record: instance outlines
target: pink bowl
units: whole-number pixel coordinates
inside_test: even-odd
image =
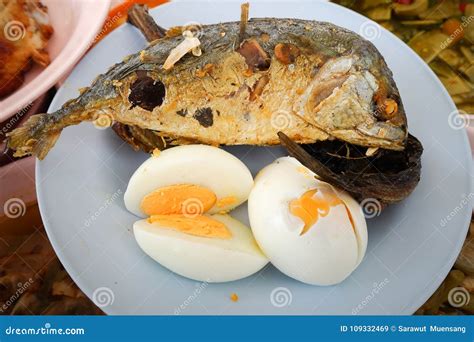
[[[9,96],[0,101],[0,121],[4,120],[20,110],[49,89],[70,71],[88,49],[102,27],[110,6],[110,0],[42,0],[42,3],[48,7],[50,22],[54,29],[54,34],[48,43],[48,51],[52,62],[46,69],[36,66],[25,75],[25,81],[22,87]]]

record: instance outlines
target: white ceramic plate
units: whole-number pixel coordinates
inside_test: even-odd
[[[386,58],[400,90],[408,115],[410,131],[421,140],[425,148],[421,181],[412,195],[401,203],[390,207],[378,217],[369,220],[369,243],[366,257],[358,269],[342,284],[329,287],[308,286],[291,279],[269,266],[256,275],[239,281],[222,284],[201,284],[173,274],[146,256],[135,243],[131,229],[136,218],[125,209],[122,197],[130,176],[147,155],[133,151],[110,130],[99,130],[89,123],[66,129],[54,149],[37,167],[37,185],[41,211],[48,234],[60,259],[79,287],[109,314],[412,314],[436,289],[453,264],[465,237],[471,213],[471,156],[465,131],[452,128],[448,121],[455,107],[441,84],[420,58],[394,36],[363,17],[334,4],[313,2],[251,4],[251,17],[289,17],[328,21],[367,35],[373,34],[373,41]],[[94,77],[125,56],[142,49],[146,42],[135,28],[125,25],[108,36],[83,59],[58,93],[50,109],[55,110],[68,99],[77,96],[77,89],[90,83]],[[164,28],[194,21],[204,23],[239,20],[239,2],[193,2],[168,3],[151,12]],[[242,146],[228,149],[248,165],[254,174],[277,157],[285,154],[282,149]],[[246,219],[246,206],[240,208],[238,217]],[[239,297],[239,302],[232,302],[228,297],[235,292]]]
[[[0,101],[0,121],[6,120],[11,115],[20,110],[56,84],[77,62],[87,50],[102,27],[110,6],[110,0],[42,0],[42,3],[48,7],[50,22],[55,31],[48,44],[47,49],[52,62],[46,68],[35,66],[25,74],[25,81],[21,87],[13,93]]]

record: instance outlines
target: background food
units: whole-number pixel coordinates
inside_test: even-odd
[[[432,68],[446,88],[460,110],[470,114],[474,113],[474,2],[467,0],[408,0],[404,1],[382,0],[364,0],[360,1],[340,0],[335,2],[353,9],[376,21],[396,35],[410,46]]]
[[[43,66],[47,66],[50,62],[48,54],[45,49],[49,39],[53,33],[53,29],[49,24],[49,20],[46,7],[38,0],[0,0],[0,29],[3,34],[0,34],[0,98],[9,95],[22,85],[24,78],[24,73],[29,70],[34,63]]]

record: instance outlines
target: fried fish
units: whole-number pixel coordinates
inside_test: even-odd
[[[198,34],[202,56],[195,56],[189,53],[167,70],[163,66],[171,51],[186,39],[180,34],[163,38],[153,42],[145,49],[114,66],[105,74],[101,75],[77,98],[68,102],[55,113],[35,115],[24,126],[10,133],[10,146],[16,150],[16,155],[33,154],[43,159],[65,127],[89,120],[95,120],[104,115],[115,121],[155,131],[173,144],[200,143],[215,145],[272,145],[280,143],[276,132],[281,131],[298,143],[309,143],[330,139],[337,139],[362,146],[383,148],[393,150],[403,150],[406,142],[407,126],[404,108],[390,71],[383,58],[372,44],[352,32],[328,23],[291,19],[254,19],[247,22],[244,37],[240,38],[240,23],[236,22],[202,26]]]
[[[147,149],[194,143],[216,145],[274,145],[282,143],[297,158],[314,158],[318,163],[302,162],[317,169],[331,181],[361,198],[373,195],[384,203],[393,203],[407,196],[419,182],[422,145],[414,137],[408,138],[407,121],[402,101],[392,75],[383,58],[373,45],[355,33],[329,23],[305,20],[267,18],[247,20],[244,15],[242,21],[201,26],[170,28],[164,37],[151,42],[147,48],[127,58],[98,77],[89,88],[83,89],[79,97],[69,101],[55,113],[35,115],[24,125],[9,134],[9,146],[16,150],[16,156],[32,154],[43,160],[65,127],[85,121],[116,123],[120,126],[119,135],[124,136],[137,147]],[[363,151],[357,156],[368,166],[374,159],[386,164],[379,173],[374,166],[363,180],[355,183],[357,176],[363,174],[362,161],[355,163],[349,153],[333,161],[333,149],[340,150],[342,144],[349,150]],[[386,184],[387,175],[396,189],[398,180],[403,191],[391,195]],[[318,153],[302,153],[293,146],[298,144],[322,151]],[[391,170],[390,162],[395,157],[399,163]]]

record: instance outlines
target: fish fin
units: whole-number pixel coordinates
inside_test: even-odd
[[[240,23],[239,40],[239,44],[244,40],[246,32],[248,22],[249,18],[249,2],[241,4],[241,18]]]
[[[38,114],[32,116],[20,127],[7,134],[8,140],[8,147],[15,150],[14,156],[19,157],[27,155],[36,155],[41,161],[55,144],[61,132],[57,130],[48,132],[47,134],[41,134],[38,138],[36,135],[40,127],[44,125],[44,116],[48,114]]]

